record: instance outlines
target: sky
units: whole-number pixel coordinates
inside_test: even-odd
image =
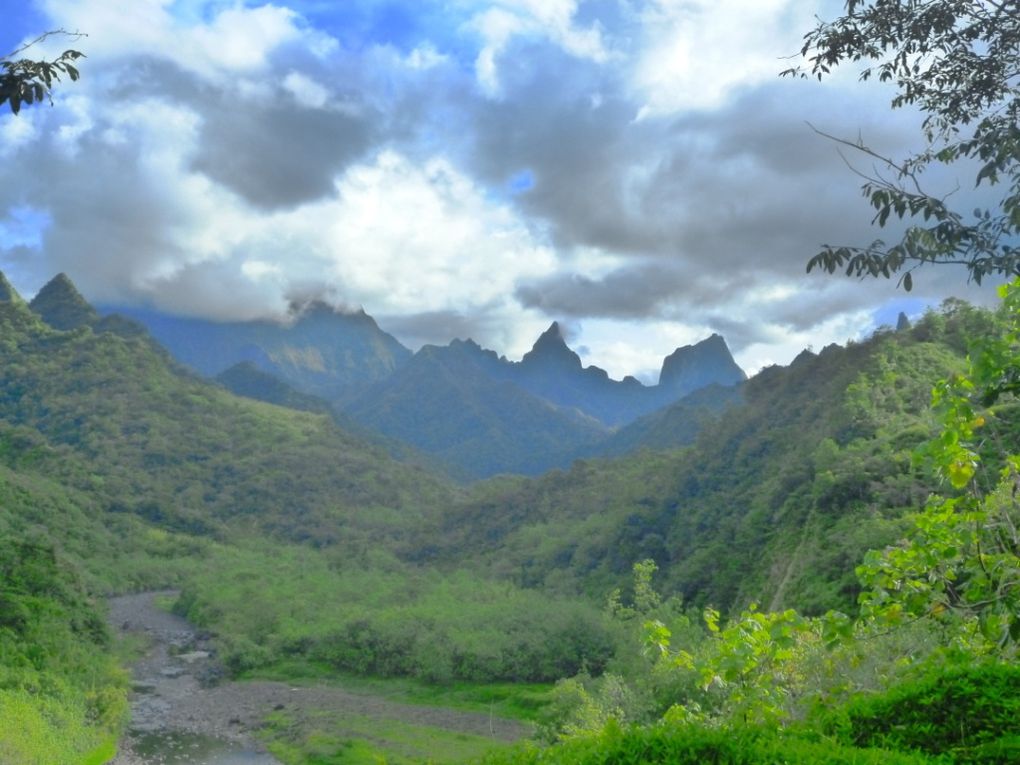
[[[747,372],[790,361],[802,350],[855,339],[952,296],[992,303],[993,287],[968,285],[965,272],[942,265],[919,270],[909,295],[890,282],[804,272],[820,245],[864,244],[896,233],[875,229],[855,171],[871,171],[870,162],[846,155],[812,127],[900,157],[921,148],[918,115],[888,107],[893,91],[846,68],[824,82],[780,77],[816,19],[836,17],[842,4],[829,0],[282,0],[276,3],[181,0],[1,0],[0,52],[7,53],[46,29],[86,32],[82,39],[51,38],[28,51],[35,59],[71,47],[82,51],[81,81],[56,86],[53,104],[0,115],[0,270],[28,297],[59,271],[67,273],[89,300],[102,305],[131,305],[220,320],[285,317],[290,306],[313,298],[366,312],[410,348],[468,337],[511,358],[519,358],[554,319],[585,363],[655,383],[663,356],[718,331]],[[949,191],[969,182],[936,177]]]

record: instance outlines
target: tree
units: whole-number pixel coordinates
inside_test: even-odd
[[[925,263],[957,263],[966,266],[970,278],[979,283],[985,275],[1020,275],[1020,31],[1020,2],[1014,0],[846,0],[845,15],[831,22],[821,22],[807,34],[800,53],[807,63],[782,74],[823,79],[842,63],[865,63],[859,79],[892,83],[896,87],[892,107],[914,106],[923,113],[924,150],[900,160],[881,156],[861,141],[839,141],[876,160],[884,170],[865,177],[862,191],[876,211],[874,221],[881,226],[896,218],[909,224],[899,242],[889,245],[880,239],[865,247],[827,245],[807,263],[808,272],[817,267],[832,273],[841,268],[849,275],[889,276],[903,270],[900,282],[908,291],[912,285],[911,271]],[[976,163],[975,186],[1005,186],[1004,194],[995,205],[966,214],[949,206],[948,196],[936,196],[925,189],[921,176],[931,165],[950,165],[961,161]]]
[[[1020,653],[1020,454],[1016,453],[1015,428],[1020,360],[1020,279],[1000,288],[1005,326],[1002,335],[973,344],[969,372],[938,383],[933,390],[933,405],[941,420],[942,430],[923,452],[952,490],[931,496],[924,509],[912,518],[913,526],[900,545],[869,553],[857,571],[865,590],[860,600],[864,617],[892,625],[911,619],[931,618],[942,624],[954,645],[968,656],[987,654],[1013,659]],[[999,462],[997,475],[982,475],[989,459]]]
[[[54,35],[66,35],[72,37],[85,36],[80,33],[69,33],[63,30],[47,32],[0,59],[0,106],[8,102],[13,114],[18,114],[23,104],[32,104],[41,102],[44,98],[52,102],[51,90],[54,82],[61,80],[61,75],[65,75],[72,81],[79,79],[79,73],[73,62],[85,56],[82,52],[70,49],[66,50],[59,56],[52,60],[35,60],[19,56],[29,48]]]

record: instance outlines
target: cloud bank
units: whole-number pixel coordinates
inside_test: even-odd
[[[49,0],[33,3],[0,40],[10,49],[39,32],[28,24],[86,30],[81,82],[59,87],[54,105],[0,116],[0,159],[13,182],[0,187],[0,268],[29,295],[57,271],[66,271],[95,302],[149,304],[167,311],[225,319],[283,316],[295,294],[325,294],[340,305],[361,306],[411,346],[465,336],[518,358],[552,319],[570,321],[587,362],[648,379],[673,348],[721,331],[747,369],[789,361],[803,347],[858,337],[903,296],[890,284],[804,274],[804,264],[822,243],[861,244],[876,238],[857,180],[833,146],[806,123],[900,155],[917,147],[917,115],[889,111],[887,92],[844,75],[824,84],[777,78],[816,14],[833,17],[841,4],[807,0],[693,0],[544,0],[226,3],[209,0]],[[931,268],[915,277],[916,307],[952,294],[981,301],[990,293],[965,286],[961,272]]]

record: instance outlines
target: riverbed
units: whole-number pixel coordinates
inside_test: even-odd
[[[157,597],[172,598],[174,594],[150,592],[113,598],[110,602],[110,621],[115,630],[142,637],[148,647],[145,656],[134,665],[130,726],[111,765],[280,765],[265,749],[256,735],[266,716],[276,710],[298,717],[324,712],[339,716],[369,716],[488,737],[500,741],[514,741],[529,736],[532,730],[525,724],[480,713],[399,703],[368,694],[350,692],[335,686],[292,686],[281,682],[257,681],[234,682],[224,679],[211,636],[155,605]]]

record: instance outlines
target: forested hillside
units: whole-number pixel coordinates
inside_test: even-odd
[[[227,668],[235,673],[285,672],[415,678],[426,683],[550,682],[578,675],[553,696],[549,731],[580,724],[585,692],[599,706],[620,677],[636,700],[619,719],[638,720],[671,697],[670,683],[643,686],[635,612],[684,621],[687,639],[703,641],[694,610],[707,605],[733,615],[754,601],[769,611],[795,606],[806,617],[835,607],[853,615],[862,585],[853,571],[868,551],[892,543],[909,529],[908,517],[935,486],[929,469],[910,454],[937,429],[928,409],[932,381],[964,368],[966,349],[1002,331],[996,315],[955,301],[900,331],[884,330],[863,342],[801,354],[790,367],[767,369],[733,392],[710,389],[677,406],[686,416],[712,417],[691,446],[581,461],[536,479],[502,476],[462,490],[421,468],[393,461],[382,448],[339,428],[332,417],[243,399],[180,368],[137,328],[96,318],[68,283],[36,313],[4,281],[0,306],[0,521],[4,529],[5,697],[32,733],[0,736],[0,745],[45,763],[44,738],[65,752],[105,752],[123,717],[125,685],[113,666],[98,599],[104,593],[171,585],[183,587],[177,610],[215,633]],[[636,425],[668,443],[678,426],[669,409]],[[1002,401],[992,433],[1012,443],[1012,405]],[[53,678],[44,697],[25,693],[42,676]],[[55,718],[69,733],[46,738]],[[657,569],[654,586],[665,596],[650,595],[648,573]],[[636,564],[645,577],[632,582]]]
[[[446,517],[439,560],[477,550],[480,563],[528,585],[572,585],[583,590],[598,581],[603,589],[628,574],[634,561],[650,558],[660,566],[667,591],[681,593],[689,602],[729,609],[756,600],[776,608],[792,605],[813,613],[836,607],[853,610],[857,592],[853,568],[867,550],[895,541],[902,528],[902,515],[922,503],[931,487],[927,474],[911,466],[911,451],[932,433],[927,408],[932,382],[963,367],[967,340],[991,333],[994,323],[990,314],[953,302],[905,331],[881,331],[862,343],[802,353],[790,367],[765,369],[741,387],[743,400],[702,431],[693,447],[681,451],[639,454],[611,461],[586,460],[531,482],[495,482],[478,485],[470,499]]]

